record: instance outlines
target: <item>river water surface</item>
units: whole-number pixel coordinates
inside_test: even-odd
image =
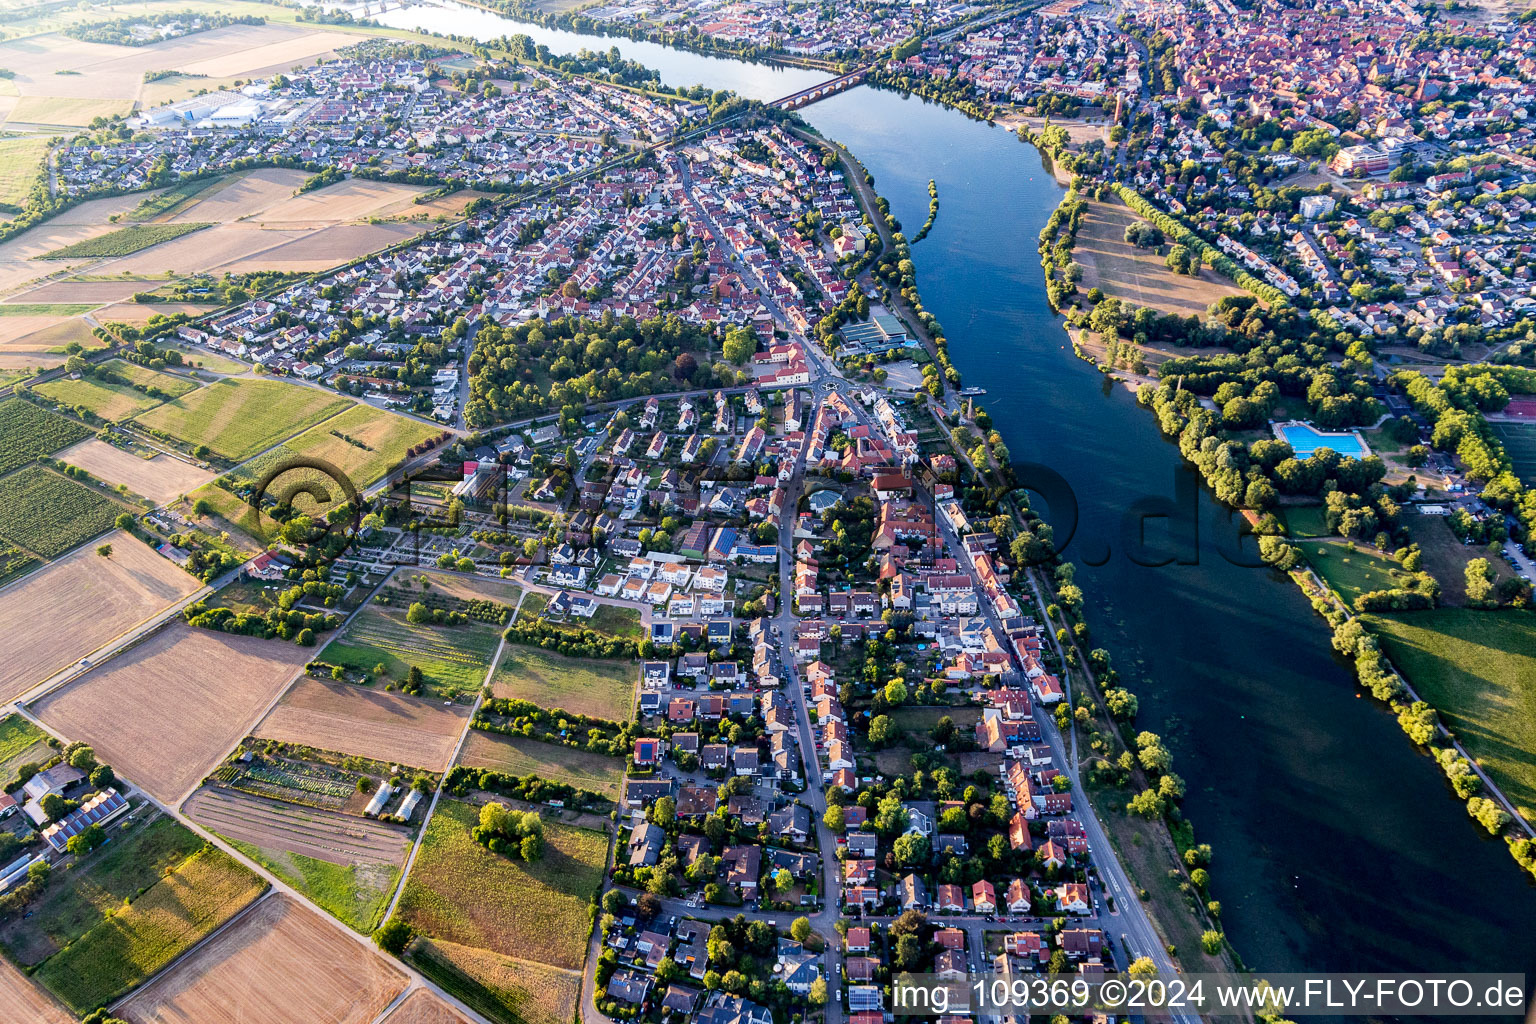
[[[803,109],[800,114],[826,137],[844,143],[867,166],[898,219],[912,231],[927,215],[929,178],[936,179],[941,206],[933,232],[912,251],[924,304],[941,321],[966,384],[988,389],[983,400],[1016,462],[1040,463],[1063,475],[1079,502],[1081,522],[1066,552],[1078,561],[1096,644],[1110,649],[1126,681],[1142,697],[1138,725],[1164,734],[1191,789],[1184,803],[1201,839],[1215,848],[1213,895],[1223,903],[1225,928],[1248,966],[1270,970],[1530,970],[1536,963],[1536,895],[1500,843],[1481,835],[1428,759],[1416,754],[1386,711],[1358,694],[1351,672],[1331,654],[1326,626],[1293,585],[1268,570],[1239,566],[1230,516],[1204,492],[1186,485],[1189,501],[1176,502],[1180,456],[1130,394],[1074,356],[1060,320],[1049,312],[1035,240],[1062,193],[1037,152],[1004,130],[915,99],[862,86]],[[764,101],[790,94],[831,76],[690,53],[648,43],[554,30],[455,5],[399,9],[380,18],[390,25],[486,39],[523,32],[559,53],[618,46],[625,56],[657,69],[668,86],[702,84]],[[1172,542],[1164,519],[1149,521],[1152,551],[1138,550],[1140,531],[1123,529],[1129,513],[1172,511],[1199,524],[1198,548]]]

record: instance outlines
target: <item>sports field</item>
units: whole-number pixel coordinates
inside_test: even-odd
[[[1527,486],[1536,486],[1536,422],[1522,423],[1498,422],[1489,424],[1512,461],[1515,472]]]
[[[136,421],[147,428],[164,433],[191,446],[204,445],[221,457],[238,463],[351,406],[349,400],[316,389],[274,380],[223,379],[144,414]]]

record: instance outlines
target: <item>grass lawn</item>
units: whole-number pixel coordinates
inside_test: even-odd
[[[206,223],[132,224],[104,235],[87,239],[41,255],[36,259],[51,260],[109,258],[125,256],[213,225]]]
[[[355,930],[367,935],[379,924],[399,877],[399,869],[377,865],[339,865],[286,850],[271,850],[225,837],[230,844],[311,899],[318,905]]]
[[[216,454],[230,461],[243,461],[351,406],[347,399],[315,389],[275,380],[227,379],[213,383],[141,416],[137,422],[150,429],[160,431],[191,446],[204,444]]]
[[[112,359],[103,364],[105,368],[115,375],[120,376],[139,386],[151,388],[169,395],[173,398],[178,398],[197,389],[198,383],[178,374],[159,371],[120,359]]]
[[[109,118],[128,115],[132,111],[133,101],[129,99],[26,96],[18,100],[9,117],[10,122],[85,127],[98,117]]]
[[[545,853],[531,865],[493,853],[470,837],[479,813],[476,805],[444,798],[430,822],[399,905],[399,913],[423,935],[571,970],[582,970],[594,907],[606,863],[608,837],[600,832],[545,821]]]
[[[1283,508],[1281,515],[1287,529],[1293,538],[1327,537],[1331,534],[1326,521],[1326,511],[1323,506],[1289,506]]]
[[[77,316],[99,307],[100,303],[13,303],[11,304],[0,304],[0,317],[13,316]]]
[[[82,424],[20,398],[13,398],[0,401],[0,476],[31,462],[40,456],[50,454],[91,436],[93,431]]]
[[[570,712],[621,722],[630,721],[633,717],[638,670],[634,662],[571,658],[539,648],[508,643],[492,679],[494,696],[527,700],[548,709],[561,708]]]
[[[482,684],[500,639],[498,627],[476,622],[454,627],[410,624],[403,611],[387,610],[376,604],[362,611],[341,635],[325,648],[321,656],[326,661],[370,675],[378,664],[384,664],[387,677],[396,684],[405,679],[411,665],[418,666],[435,692],[477,690]]]
[[[11,957],[25,967],[37,964],[99,925],[108,913],[120,909],[125,900],[134,898],[203,846],[203,840],[170,817],[160,817],[146,825],[124,832],[115,825],[107,826],[111,841],[70,872],[54,872],[45,891],[29,907],[30,917],[17,917],[0,927],[0,943]]]
[[[251,369],[248,365],[209,351],[198,349],[189,349],[172,346],[170,347],[183,355],[184,365],[191,365],[213,373],[226,374],[239,374]]]
[[[41,136],[18,136],[0,139],[0,203],[18,209],[24,204],[31,189],[38,179],[48,148],[47,139]]]
[[[1440,710],[1448,726],[1527,818],[1536,818],[1536,612],[1525,610],[1489,611],[1443,607],[1431,611],[1367,617],[1368,623],[1381,637],[1386,654],[1425,699]]]
[[[644,630],[640,611],[632,607],[601,604],[586,625],[595,630],[619,638],[639,639],[643,636]]]
[[[34,976],[74,1011],[82,1014],[119,997],[150,978],[260,895],[267,883],[216,848],[208,847],[193,855],[139,897],[43,964]]]
[[[407,956],[410,963],[450,993],[489,1019],[510,1024],[566,1024],[579,997],[581,974],[449,942],[419,939],[412,946]]]
[[[0,538],[21,545],[45,559],[56,557],[85,541],[109,530],[126,506],[87,486],[41,466],[29,466],[0,480]]]
[[[532,774],[600,794],[616,802],[620,796],[624,772],[624,759],[545,742],[530,737],[506,735],[473,729],[469,733],[461,763],[472,767],[488,768],[521,776]]]
[[[1398,566],[1390,560],[1363,550],[1352,550],[1344,543],[1326,543],[1310,541],[1299,544],[1308,561],[1325,581],[1349,604],[1362,593],[1396,587],[1398,583],[1390,571]]]
[[[8,784],[17,777],[16,769],[27,762],[43,762],[51,750],[47,743],[48,735],[20,715],[13,713],[0,718],[0,785]]]
[[[1536,423],[1519,423],[1499,422],[1490,425],[1511,460],[1515,472],[1527,486],[1536,486]]]
[[[73,409],[83,409],[103,420],[114,423],[132,418],[160,404],[164,400],[155,398],[126,385],[87,377],[72,380],[68,377],[33,386],[35,391],[53,401]]]

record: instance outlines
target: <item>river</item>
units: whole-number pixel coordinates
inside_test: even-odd
[[[1536,963],[1536,895],[1502,846],[1477,829],[1430,761],[1414,751],[1388,713],[1357,691],[1351,671],[1331,654],[1326,626],[1294,586],[1270,570],[1241,567],[1223,556],[1236,535],[1229,516],[1205,491],[1186,486],[1183,519],[1200,523],[1197,558],[1153,519],[1146,530],[1154,545],[1194,564],[1146,565],[1160,559],[1128,550],[1122,534],[1127,511],[1149,500],[1173,507],[1180,456],[1130,394],[1074,355],[1060,321],[1048,311],[1035,239],[1062,193],[1037,152],[1001,129],[919,100],[862,86],[805,108],[801,115],[825,136],[843,143],[866,165],[901,223],[913,231],[927,215],[929,178],[937,181],[941,206],[935,228],[913,253],[924,304],[943,324],[965,383],[989,389],[983,400],[1015,461],[1041,463],[1067,478],[1083,518],[1067,552],[1078,562],[1096,645],[1107,647],[1141,701],[1140,726],[1164,734],[1191,789],[1184,803],[1201,839],[1215,847],[1213,896],[1222,902],[1224,927],[1248,966],[1270,970],[1526,970]],[[764,100],[786,95],[829,76],[688,53],[652,44],[550,30],[458,6],[407,8],[382,16],[391,25],[486,38],[522,32],[560,52],[619,46],[624,55],[658,69],[666,85],[704,84]]]

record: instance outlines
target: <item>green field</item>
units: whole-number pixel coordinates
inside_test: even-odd
[[[0,401],[0,475],[89,437],[93,432],[84,425],[20,398],[12,398]]]
[[[622,638],[639,639],[644,635],[644,627],[639,610],[631,607],[602,604],[586,624],[595,631]]]
[[[418,939],[408,953],[409,962],[451,994],[489,1019],[507,1024],[568,1024],[580,994],[580,974],[449,942]]]
[[[570,712],[626,723],[633,718],[638,669],[635,663],[627,661],[606,661],[571,658],[539,648],[508,643],[492,679],[495,696],[528,700],[548,709],[559,707]]]
[[[620,758],[546,742],[530,737],[507,735],[475,729],[468,736],[461,763],[475,768],[488,768],[519,776],[536,775],[605,796],[617,803],[621,793],[625,762]]]
[[[37,181],[48,149],[48,140],[41,136],[16,136],[0,138],[0,204],[19,209],[25,202],[32,188]]]
[[[43,558],[54,558],[83,542],[110,529],[125,506],[84,485],[40,466],[29,466],[0,480],[0,537],[30,550]]]
[[[1386,654],[1426,701],[1439,709],[1446,724],[1528,820],[1536,817],[1536,612],[1525,610],[1482,610],[1443,608],[1430,611],[1366,617],[1371,629],[1380,635]]]
[[[108,827],[112,840],[77,868],[52,875],[45,891],[29,905],[30,917],[15,917],[0,928],[0,943],[12,959],[24,966],[36,965],[77,940],[141,892],[156,884],[165,872],[177,866],[203,846],[203,840],[171,818],[161,816],[147,825],[124,831],[114,825]]]
[[[500,639],[499,628],[476,622],[454,627],[410,624],[403,611],[387,610],[374,604],[357,615],[343,634],[324,648],[323,657],[327,662],[370,675],[377,664],[384,664],[389,679],[397,683],[405,678],[411,665],[419,667],[435,693],[447,690],[474,691],[480,687]]]
[[[160,371],[120,359],[110,359],[102,365],[104,369],[137,385],[166,394],[173,398],[178,398],[197,389],[200,385],[196,382],[175,373]]]
[[[1348,604],[1364,592],[1395,588],[1399,584],[1390,571],[1397,565],[1386,558],[1361,550],[1352,550],[1344,543],[1325,543],[1309,541],[1299,544],[1309,563],[1318,573]]]
[[[0,317],[17,316],[76,316],[99,307],[100,304],[86,303],[14,303],[10,304],[0,304]]]
[[[423,935],[571,970],[582,969],[594,908],[593,900],[600,887],[606,863],[608,838],[604,833],[545,821],[545,853],[531,865],[493,853],[472,839],[471,830],[478,822],[478,807],[464,802],[443,798],[429,824],[397,911]]]
[[[185,365],[192,365],[213,373],[226,374],[240,374],[248,371],[250,366],[216,353],[201,349],[189,349],[172,346],[173,350],[181,353]]]
[[[0,541],[0,587],[36,569],[40,564],[36,558],[17,546]]]
[[[17,767],[30,761],[40,763],[46,760],[51,749],[48,745],[48,735],[20,715],[13,713],[0,718],[0,785],[8,784],[17,778]]]
[[[349,407],[351,401],[322,391],[274,380],[228,379],[216,382],[148,412],[137,419],[141,425],[166,434],[191,446],[204,445],[228,461],[241,462]]]
[[[359,404],[287,441],[282,447],[244,465],[235,473],[237,477],[252,480],[259,479],[282,460],[297,456],[322,460],[344,475],[361,491],[376,482],[405,458],[407,449],[442,433],[439,427],[365,405]],[[317,473],[317,480],[323,483],[323,474]]]
[[[370,933],[379,924],[399,878],[399,868],[386,868],[376,865],[339,865],[286,850],[271,850],[225,837],[232,846],[308,897],[348,926],[364,934]]]
[[[126,385],[84,376],[77,379],[64,378],[35,385],[33,390],[60,405],[76,410],[83,410],[111,424],[129,419],[160,404],[164,400],[155,398]]]
[[[190,857],[132,902],[44,963],[34,976],[76,1013],[85,1013],[120,996],[147,980],[254,900],[266,889],[266,882],[217,849],[210,846]]]
[[[1501,422],[1489,424],[1511,460],[1515,472],[1527,486],[1536,486],[1536,422],[1528,423]]]
[[[103,235],[81,241],[41,255],[37,259],[54,260],[121,257],[211,226],[211,223],[167,223],[131,225]]]

